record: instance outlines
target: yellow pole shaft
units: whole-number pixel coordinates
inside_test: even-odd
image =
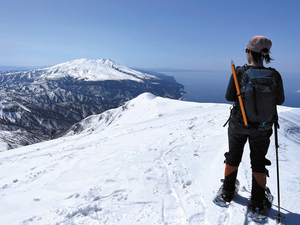
[[[235,66],[232,60],[231,62],[231,67],[232,71],[235,84],[240,105],[243,117],[244,123],[247,127],[248,126],[248,122],[247,120],[245,111],[242,99],[240,92],[239,84],[238,81],[235,69]]]

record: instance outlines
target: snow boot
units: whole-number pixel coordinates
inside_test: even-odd
[[[254,200],[251,199],[249,202],[248,206],[249,210],[248,217],[253,221],[260,223],[267,223],[268,221],[268,217],[270,210],[272,206],[273,196],[272,196],[270,191],[269,188],[266,187],[265,192],[265,198],[262,202],[258,202]]]
[[[228,191],[224,189],[224,179],[222,179],[221,182],[223,183],[217,193],[214,199],[213,198],[213,202],[217,205],[221,207],[227,207],[231,204],[230,203],[232,200],[237,194],[238,193],[240,184],[238,180],[236,179],[235,183],[235,187],[234,191]]]

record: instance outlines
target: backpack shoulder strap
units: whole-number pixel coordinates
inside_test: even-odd
[[[241,87],[245,86],[246,84],[244,82],[244,78],[247,71],[253,68],[253,67],[248,66],[250,65],[245,64],[244,66],[240,67],[239,68],[240,75],[239,78],[239,83]]]
[[[237,66],[236,69],[237,75],[241,75],[246,71],[251,68],[250,67],[250,66],[246,64],[242,66]]]

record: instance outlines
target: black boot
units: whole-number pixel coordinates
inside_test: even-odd
[[[258,202],[254,200],[250,200],[248,205],[249,209],[256,213],[263,215],[267,215],[268,213],[268,211],[271,207],[272,203],[266,198],[261,202]]]

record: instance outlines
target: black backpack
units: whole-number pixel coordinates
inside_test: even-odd
[[[275,69],[269,68],[257,68],[251,67],[246,69],[242,75],[240,81],[241,93],[248,122],[251,126],[255,128],[267,126],[267,127],[272,126],[273,123],[277,121],[276,92],[276,83],[278,79],[278,73]]]

